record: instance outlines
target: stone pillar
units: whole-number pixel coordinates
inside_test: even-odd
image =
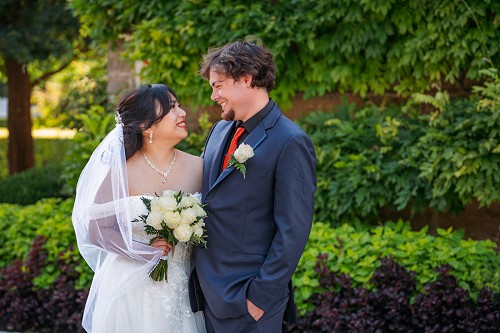
[[[107,69],[108,79],[107,86],[107,90],[109,97],[109,101],[112,105],[116,104],[124,92],[134,89],[136,86],[136,80],[134,70],[134,64],[132,64],[123,60],[120,55],[123,51],[124,40],[120,39],[112,45],[108,43]]]

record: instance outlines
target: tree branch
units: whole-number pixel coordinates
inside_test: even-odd
[[[31,87],[34,87],[38,85],[42,82],[49,78],[51,76],[61,71],[70,65],[71,63],[74,59],[74,57],[73,56],[70,60],[63,64],[57,69],[43,74],[43,75],[36,79],[31,82]]]

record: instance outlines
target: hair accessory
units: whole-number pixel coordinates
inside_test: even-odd
[[[117,126],[118,124],[123,125],[122,118],[119,112],[118,111],[117,109],[115,112],[116,113],[115,115],[115,119]]]

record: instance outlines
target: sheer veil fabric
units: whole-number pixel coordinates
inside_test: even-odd
[[[89,332],[96,332],[97,327],[93,327],[93,323],[98,323],[105,318],[114,305],[117,299],[127,294],[142,284],[150,269],[155,265],[162,255],[162,251],[132,239],[132,221],[134,217],[129,204],[125,151],[123,141],[123,128],[121,124],[117,124],[95,150],[81,174],[78,182],[72,219],[77,239],[79,251],[95,273],[92,285],[84,312],[83,327]],[[109,264],[119,258],[132,259],[134,264],[114,275],[112,269]],[[97,294],[100,298],[97,303]],[[98,311],[95,310],[98,302]],[[114,282],[109,284],[110,279]]]

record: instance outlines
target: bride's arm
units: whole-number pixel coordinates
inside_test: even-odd
[[[124,238],[119,229],[117,224],[115,222],[115,226],[107,226],[109,223],[108,218],[105,219],[91,220],[89,224],[89,241],[94,245],[109,252],[135,259],[142,259],[149,262],[151,260],[156,256],[150,246],[136,242],[131,241],[130,245],[125,242]],[[150,248],[148,252],[144,251],[146,247]],[[141,252],[141,247],[143,248]]]
[[[131,230],[123,230],[124,226],[121,229],[116,217],[116,213],[108,211],[116,206],[113,204],[107,203],[105,204],[97,204],[91,207],[91,216],[88,227],[88,239],[91,244],[108,252],[138,260],[149,261],[158,258],[162,255],[163,249],[159,246],[155,248],[151,246],[138,242],[133,241],[131,235]]]

